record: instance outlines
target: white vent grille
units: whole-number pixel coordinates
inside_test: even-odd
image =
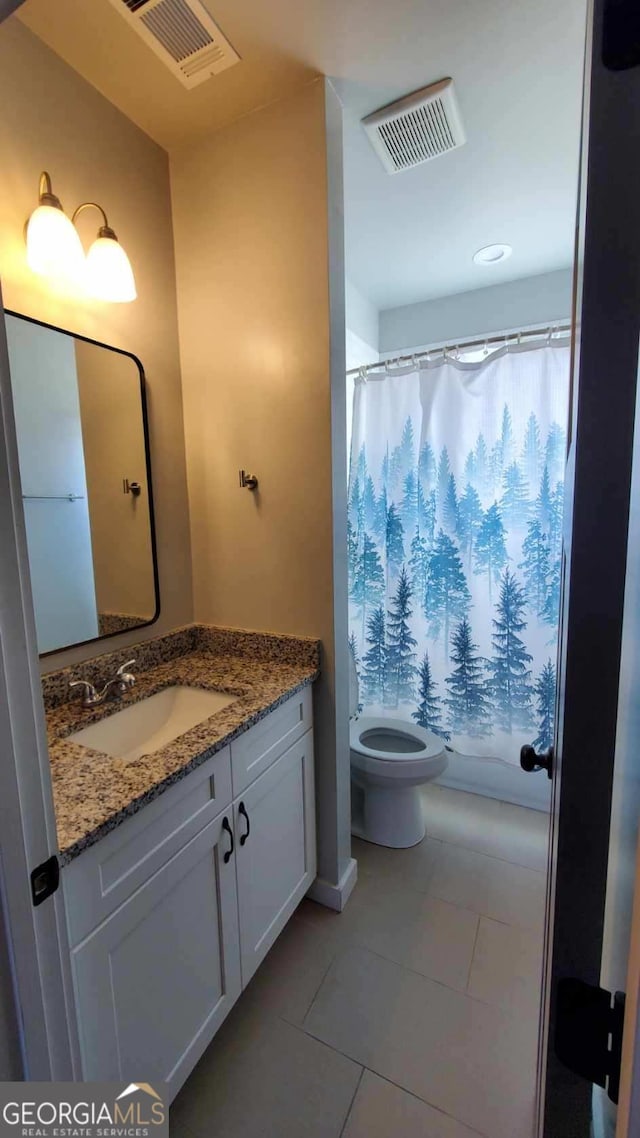
[[[109,0],[186,87],[193,87],[239,62],[240,58],[199,0]]]
[[[448,78],[414,93],[367,116],[362,123],[387,172],[396,173],[416,166],[464,145],[466,138],[452,80]]]

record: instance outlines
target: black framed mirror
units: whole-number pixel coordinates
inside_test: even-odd
[[[145,381],[142,363],[132,354],[6,309],[5,317],[27,541],[39,652],[43,655],[148,625],[157,619],[160,608]]]

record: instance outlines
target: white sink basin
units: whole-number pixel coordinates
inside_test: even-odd
[[[127,707],[69,736],[69,740],[118,758],[132,759],[151,754],[237,700],[238,696],[231,696],[221,692],[183,686],[172,686]]]

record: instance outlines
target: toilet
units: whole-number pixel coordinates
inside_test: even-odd
[[[425,837],[425,825],[419,791],[421,785],[438,777],[447,768],[448,760],[443,739],[406,719],[397,718],[358,716],[359,688],[357,671],[350,651],[350,756],[352,787],[352,833],[369,842],[393,848],[407,848],[420,842]]]

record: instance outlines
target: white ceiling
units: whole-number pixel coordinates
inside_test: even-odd
[[[27,0],[20,17],[46,42],[163,146],[175,151],[265,102],[280,98],[319,72],[331,76],[345,108],[345,201],[347,273],[362,293],[381,309],[542,273],[571,264],[577,179],[585,0],[268,0],[204,0],[244,62],[192,91],[185,91],[106,0],[55,0],[55,20],[51,0]],[[385,103],[446,76],[453,76],[469,142],[463,147],[425,165],[394,176],[386,174],[360,126],[360,118]],[[490,268],[474,265],[471,258],[477,248],[498,241],[514,246],[510,260]]]
[[[425,5],[403,1],[378,5],[399,22],[388,41],[385,61],[361,60],[337,86],[345,108],[346,239],[348,275],[381,310],[538,274],[570,265],[573,253],[577,186],[585,11],[585,0],[431,0]],[[363,116],[397,97],[447,76],[453,76],[467,134],[467,145],[423,165],[396,175],[386,174],[359,123]],[[479,247],[500,242],[511,244],[514,254],[501,264],[489,267],[473,264],[472,255]]]

